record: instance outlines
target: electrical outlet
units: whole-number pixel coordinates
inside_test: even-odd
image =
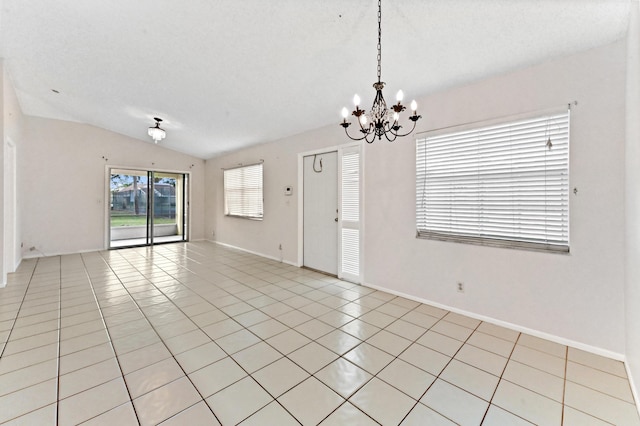
[[[465,291],[464,283],[462,282],[458,282],[456,287],[458,292],[460,293],[464,293]]]
[[[282,244],[279,244],[279,248],[277,249],[282,250]]]

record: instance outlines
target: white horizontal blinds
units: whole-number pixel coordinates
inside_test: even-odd
[[[559,251],[569,251],[569,112],[420,139],[416,148],[416,215],[418,236],[432,238]]]
[[[344,148],[341,152],[341,170],[340,174],[341,196],[341,224],[340,245],[341,249],[340,260],[340,276],[354,281],[359,282],[360,276],[360,160],[360,154],[359,147]]]
[[[224,170],[224,186],[225,208],[225,215],[259,219],[263,219],[263,165],[263,163],[240,167],[232,169]]]

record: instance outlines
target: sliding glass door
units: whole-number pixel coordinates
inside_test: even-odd
[[[188,208],[188,178],[188,174],[124,169],[111,169],[109,175],[110,198],[109,223],[109,248],[116,248],[149,245],[187,240]]]

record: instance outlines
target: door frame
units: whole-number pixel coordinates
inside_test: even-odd
[[[108,163],[105,167],[104,205],[104,214],[103,218],[104,228],[104,237],[103,246],[105,250],[109,250],[111,238],[110,213],[111,194],[110,189],[110,185],[111,169],[117,169],[130,170],[146,172],[150,171],[162,173],[183,174],[186,178],[185,206],[186,212],[184,223],[186,228],[185,237],[185,241],[191,241],[191,208],[190,204],[192,195],[191,172],[185,171],[157,168],[154,167],[153,170],[147,167],[112,165]],[[150,212],[147,209],[147,214]]]
[[[365,150],[361,142],[353,142],[345,144],[330,146],[313,150],[298,153],[298,180],[297,184],[298,188],[297,192],[298,200],[298,218],[297,229],[298,241],[297,266],[300,267],[304,266],[304,157],[336,151],[338,152],[338,167],[337,169],[339,186],[338,189],[338,207],[341,204],[342,194],[342,190],[340,186],[340,177],[342,170],[341,158],[342,152],[345,148],[360,147],[360,244],[360,266],[364,265],[365,218],[364,209],[364,172]],[[340,227],[338,227],[338,245],[337,249],[338,263],[338,277],[341,278],[341,268],[340,264],[341,252],[341,248]],[[365,283],[364,268],[360,268],[360,283]],[[339,212],[340,224],[342,219],[340,206]]]
[[[4,222],[0,224],[3,228],[3,242],[2,259],[0,259],[0,272],[2,276],[0,279],[0,288],[4,287],[7,283],[8,274],[15,272],[21,258],[20,253],[20,245],[18,244],[17,211],[17,188],[18,158],[17,147],[15,143],[8,135],[3,143],[3,190],[2,194],[4,206]]]

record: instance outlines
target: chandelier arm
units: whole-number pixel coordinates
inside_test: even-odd
[[[356,141],[360,141],[366,138],[367,135],[365,134],[363,137],[357,138],[352,137],[349,133],[346,126],[345,128],[344,126],[345,132],[345,134],[352,140]]]
[[[394,142],[396,139],[398,135],[393,129],[390,122],[386,122],[384,130],[384,135],[388,142]]]
[[[388,142],[394,142],[396,140],[397,136],[397,134],[390,132],[384,134]],[[389,137],[389,135],[390,134],[394,137]]]
[[[411,130],[406,133],[402,134],[392,130],[390,132],[394,134],[397,137],[403,137],[407,136],[412,133],[416,126],[417,120],[415,121],[413,121],[413,125],[411,129]],[[395,141],[395,138],[394,139]]]
[[[366,135],[365,135],[364,139],[368,144],[372,144],[375,140],[376,134],[374,133],[370,133]],[[371,138],[368,137],[371,136]]]

